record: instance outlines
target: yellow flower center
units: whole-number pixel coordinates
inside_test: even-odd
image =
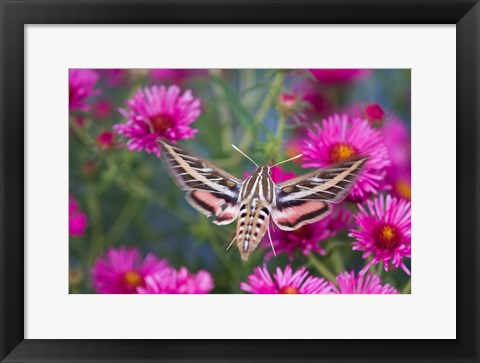
[[[153,117],[152,117],[150,121],[155,131],[160,133],[162,134],[164,133],[173,126],[173,120],[168,116],[162,115],[158,115]]]
[[[401,238],[401,234],[397,227],[390,225],[385,225],[378,227],[374,233],[374,238],[376,243],[378,247],[385,249],[392,249],[397,246],[400,242]]]
[[[398,180],[395,185],[395,189],[399,195],[406,199],[410,200],[411,198],[411,187],[410,183],[407,182],[402,180]]]
[[[280,289],[280,293],[283,294],[297,294],[299,293],[298,289],[292,286],[287,286]]]
[[[139,286],[143,285],[143,279],[141,275],[137,272],[133,271],[129,271],[125,273],[123,277],[125,283],[129,285],[130,287],[135,288]]]
[[[355,149],[351,146],[346,144],[337,144],[332,147],[332,148],[330,152],[330,155],[332,162],[339,162],[344,161],[355,155],[356,153]]]

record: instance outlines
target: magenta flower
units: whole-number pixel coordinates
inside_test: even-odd
[[[290,110],[294,109],[298,102],[298,97],[296,94],[292,93],[283,93],[279,95],[278,101],[279,105],[284,108],[288,110]]]
[[[397,196],[410,200],[411,196],[411,147],[410,134],[405,123],[393,117],[388,120],[380,130],[384,136],[385,141],[391,161],[391,166],[387,168],[387,181],[392,187],[393,193]]]
[[[71,194],[69,197],[69,235],[73,237],[81,237],[84,233],[87,226],[88,222],[87,216],[78,208],[78,203]]]
[[[189,125],[195,121],[201,113],[200,106],[200,99],[193,97],[190,90],[185,91],[181,96],[179,86],[174,85],[167,88],[163,86],[159,87],[155,86],[137,91],[133,98],[127,101],[128,109],[119,109],[120,113],[127,119],[127,123],[123,123],[114,125],[114,130],[128,139],[127,145],[131,151],[140,150],[145,150],[149,153],[154,153],[158,158],[160,155],[160,148],[157,142],[158,138],[162,137],[174,141],[180,139],[192,138],[198,130],[192,129]]]
[[[302,115],[302,109],[307,105],[302,99],[301,95],[292,92],[290,93],[283,93],[279,95],[277,103],[277,108],[280,113],[281,114],[289,119],[297,120],[302,121],[298,118]]]
[[[129,248],[121,247],[117,249],[113,248],[109,248],[104,255],[97,259],[91,270],[92,285],[97,292],[107,294],[129,294],[136,293],[138,287],[144,287],[146,282],[146,277],[161,272],[169,267],[165,260],[158,260],[153,254],[148,254],[142,260],[139,250],[135,248]]]
[[[371,103],[369,104],[359,104],[353,105],[349,107],[344,112],[348,114],[354,118],[362,118],[368,120],[372,125],[377,126],[382,125],[387,117],[385,110],[377,103]]]
[[[90,108],[87,103],[88,99],[101,93],[101,91],[93,88],[100,77],[96,71],[88,69],[69,69],[69,110],[75,110],[86,111]]]
[[[100,148],[105,149],[110,149],[114,146],[114,142],[115,142],[113,133],[110,131],[104,131],[97,136],[97,142]]]
[[[290,259],[293,259],[295,251],[299,251],[307,256],[313,252],[325,255],[326,251],[321,247],[320,243],[325,240],[336,235],[340,230],[348,228],[351,216],[350,211],[340,208],[325,218],[317,222],[305,225],[294,231],[284,231],[271,225],[272,241],[277,254],[283,253],[287,253]],[[263,243],[262,248],[271,248],[270,244]],[[273,250],[267,253],[267,258],[273,256]]]
[[[349,272],[345,271],[336,277],[338,287],[334,285],[333,291],[337,294],[397,294],[398,292],[395,288],[388,284],[382,285],[382,281],[378,275],[369,273],[366,275],[360,275],[356,278],[354,271]]]
[[[370,156],[359,176],[349,195],[350,200],[361,201],[376,193],[383,188],[385,183],[386,169],[391,164],[382,134],[370,126],[367,120],[357,118],[350,120],[347,115],[334,115],[322,121],[322,125],[315,123],[315,130],[309,130],[307,137],[304,141],[303,148],[304,167],[323,167],[346,160],[356,156]]]
[[[271,168],[271,177],[275,184],[276,183],[280,183],[293,178],[297,176],[294,172],[290,172],[283,170],[283,168],[279,166],[274,166],[276,167]]]
[[[391,162],[391,168],[398,168],[405,169],[410,168],[411,163],[410,134],[405,123],[393,117],[387,121],[381,129],[388,151]]]
[[[404,169],[390,169],[387,178],[389,184],[392,185],[392,194],[400,198],[403,198],[407,200],[411,200],[411,170],[409,167]]]
[[[366,258],[372,254],[372,258],[360,272],[361,275],[365,274],[370,266],[382,262],[384,266],[385,271],[388,271],[390,263],[396,268],[401,267],[408,275],[410,272],[404,263],[403,258],[411,258],[411,203],[405,200],[393,198],[389,195],[387,197],[381,196],[366,202],[367,208],[359,204],[358,205],[360,212],[353,216],[359,228],[355,230],[350,230],[349,236],[353,237],[357,240],[353,244],[353,250],[364,251],[362,258]]]
[[[213,278],[209,272],[203,270],[191,275],[185,267],[181,267],[178,271],[171,267],[170,267],[145,278],[145,287],[139,286],[136,291],[140,294],[205,294],[210,292],[214,288]]]
[[[247,277],[248,282],[240,282],[240,288],[244,291],[257,294],[327,294],[332,293],[333,287],[331,283],[320,277],[310,276],[308,271],[303,266],[294,273],[288,264],[283,272],[278,266],[276,272],[272,277],[268,271],[266,264],[262,267],[256,267],[253,273]]]
[[[364,78],[369,75],[371,71],[368,69],[308,69],[311,73],[318,81],[322,83],[331,85],[338,84],[347,84]]]
[[[404,198],[410,200],[411,196],[411,166],[410,133],[406,124],[400,120],[395,115],[386,113],[379,104],[373,103],[371,104],[350,106],[345,112],[352,117],[366,118],[372,125],[379,127],[379,130],[383,136],[385,145],[387,147],[389,158],[392,164],[386,168],[387,174],[385,179],[385,183],[390,186],[392,192],[395,196]]]
[[[368,120],[373,123],[380,123],[383,121],[385,114],[384,110],[382,109],[380,105],[376,104],[370,104],[366,106],[365,111],[365,115]]]

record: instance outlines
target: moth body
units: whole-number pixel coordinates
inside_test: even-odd
[[[271,178],[269,165],[264,165],[257,168],[253,174],[244,181],[240,192],[239,201],[240,207],[236,230],[236,243],[239,249],[242,259],[246,260],[251,253],[257,248],[264,236],[269,225],[272,208],[275,198],[275,184]]]
[[[277,184],[273,182],[270,172],[272,165],[268,164],[259,166],[251,176],[242,181],[202,158],[180,147],[160,139],[159,141],[163,147],[162,160],[168,172],[179,188],[187,192],[186,199],[193,207],[208,217],[213,217],[212,222],[218,225],[230,224],[238,218],[235,240],[244,261],[257,248],[269,227],[270,219],[282,230],[291,231],[324,218],[332,211],[332,204],[341,202],[348,194],[368,157],[352,158],[326,168],[317,170]]]

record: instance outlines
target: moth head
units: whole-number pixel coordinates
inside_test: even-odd
[[[272,168],[272,164],[271,162],[267,162],[269,163],[258,166],[256,170],[254,172],[255,175],[260,175],[258,174],[267,173],[269,176],[270,174],[270,169]]]

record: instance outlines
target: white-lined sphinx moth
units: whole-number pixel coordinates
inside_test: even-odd
[[[236,241],[242,259],[246,260],[259,244],[269,228],[270,217],[281,230],[295,230],[306,224],[315,222],[327,216],[332,210],[331,203],[338,203],[346,197],[363,165],[368,157],[355,158],[327,168],[318,170],[275,185],[271,178],[270,171],[272,164],[259,165],[251,176],[242,181],[204,159],[199,157],[179,146],[160,140],[163,147],[162,160],[171,177],[182,190],[187,191],[186,199],[197,210],[209,217],[213,216],[213,223],[220,225],[229,224],[238,218],[235,237],[232,243]]]

